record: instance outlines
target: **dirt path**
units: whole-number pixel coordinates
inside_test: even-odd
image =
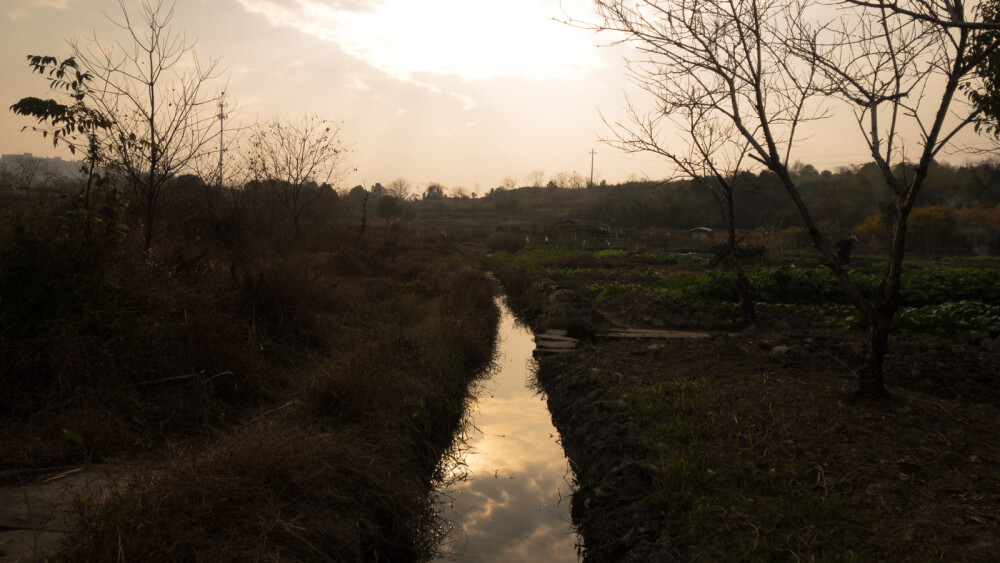
[[[32,485],[0,488],[0,562],[5,563],[44,561],[59,547],[68,534],[78,531],[78,518],[73,506],[76,499],[102,497],[121,483],[121,471],[91,467],[79,467],[49,476]]]

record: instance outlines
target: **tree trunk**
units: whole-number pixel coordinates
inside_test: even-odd
[[[740,261],[737,237],[736,235],[733,190],[731,183],[725,187],[725,194],[728,228],[728,242],[735,269],[738,294],[742,313],[745,320],[750,323],[755,323],[755,307],[751,292],[750,282],[746,276]]]
[[[889,395],[884,385],[883,369],[884,359],[886,355],[891,317],[889,310],[882,306],[876,306],[872,308],[866,354],[859,378],[859,384],[856,396],[863,399],[882,398]]]
[[[751,289],[749,281],[739,262],[738,258],[736,258],[736,266],[737,289],[740,301],[741,310],[745,320],[751,323],[755,322],[755,305],[751,293]]]
[[[362,220],[360,228],[357,235],[355,243],[355,247],[357,247],[361,244],[363,236],[365,231],[367,220],[367,205],[370,193],[366,193],[365,197],[363,201],[362,212]]]
[[[149,255],[153,238],[154,238],[154,227],[153,223],[156,213],[156,201],[152,198],[147,198],[147,203],[145,213],[146,224],[144,226],[143,236],[144,242],[144,248],[145,254]]]
[[[91,140],[91,147],[88,158],[89,162],[88,173],[83,196],[84,215],[85,227],[85,235],[87,240],[91,238],[93,216],[91,215],[90,202],[90,194],[93,182],[96,160],[96,156],[93,148],[94,144]]]

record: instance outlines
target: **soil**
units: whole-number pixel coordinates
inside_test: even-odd
[[[586,561],[674,561],[665,514],[644,504],[643,500],[654,485],[657,469],[645,460],[646,445],[622,404],[618,404],[608,391],[608,383],[598,371],[590,368],[588,352],[564,354],[540,360],[538,379],[546,394],[554,425],[558,428],[578,486],[572,497],[571,512],[573,521],[581,530]]]
[[[895,553],[890,557],[1000,560],[1000,448],[982,438],[1000,433],[1000,371],[1000,341],[979,333],[949,338],[905,332],[892,336],[885,374],[892,398],[883,402],[854,402],[850,399],[856,380],[853,369],[860,364],[862,333],[830,325],[819,314],[785,309],[761,311],[756,326],[747,326],[724,310],[650,307],[640,294],[613,296],[596,307],[592,317],[608,327],[712,330],[712,338],[691,339],[590,341],[575,352],[540,359],[539,379],[579,484],[572,500],[573,522],[581,528],[587,561],[657,561],[732,558],[738,553],[712,552],[706,534],[730,534],[730,530],[708,530],[689,524],[679,509],[650,500],[661,474],[647,430],[637,423],[619,389],[642,387],[684,376],[698,376],[710,381],[717,410],[699,413],[722,439],[706,446],[705,458],[730,461],[736,451],[747,464],[815,459],[816,473],[802,479],[823,480],[851,510],[878,512],[878,530],[861,537],[858,554]],[[778,433],[768,458],[750,454],[728,417],[738,408],[744,418],[767,421],[757,426],[765,440]],[[788,549],[782,558],[818,558],[822,551]],[[800,532],[821,538],[847,532],[802,526]],[[742,522],[726,516],[726,528],[737,529]],[[759,551],[754,557],[776,557]]]

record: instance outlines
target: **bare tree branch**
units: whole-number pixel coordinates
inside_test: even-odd
[[[203,63],[196,55],[193,44],[171,27],[175,3],[167,5],[162,1],[143,0],[137,14],[131,13],[123,0],[119,0],[120,20],[111,19],[124,34],[109,45],[95,37],[70,42],[74,56],[93,78],[89,98],[93,107],[112,122],[102,142],[111,166],[124,176],[127,183],[137,196],[142,209],[144,242],[148,251],[157,232],[158,205],[170,179],[189,168],[194,161],[208,151],[218,134],[213,127],[218,94],[207,92],[207,86],[222,75],[218,59]]]

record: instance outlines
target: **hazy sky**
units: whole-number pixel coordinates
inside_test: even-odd
[[[243,105],[242,120],[313,113],[345,123],[345,138],[355,149],[350,163],[359,170],[346,181],[351,185],[406,177],[420,190],[430,182],[484,192],[509,175],[522,180],[534,169],[544,170],[546,176],[575,171],[589,177],[592,148],[596,150],[596,177],[618,182],[631,174],[660,178],[669,170],[650,155],[627,156],[597,141],[608,132],[598,113],[620,116],[627,84],[619,48],[597,46],[611,40],[554,21],[565,10],[582,19],[592,15],[590,0],[543,0],[177,0],[174,27],[196,40],[200,58],[220,58],[230,74],[228,91]],[[104,14],[119,15],[118,0],[1,0],[0,15],[0,153],[59,154],[37,134],[18,132],[29,121],[15,117],[6,108],[25,95],[45,96],[45,81],[30,73],[23,57],[28,54],[69,55],[68,39],[96,34],[100,39],[118,37]],[[856,128],[849,114],[827,121],[796,155],[820,169],[867,160],[860,142],[843,142]]]

